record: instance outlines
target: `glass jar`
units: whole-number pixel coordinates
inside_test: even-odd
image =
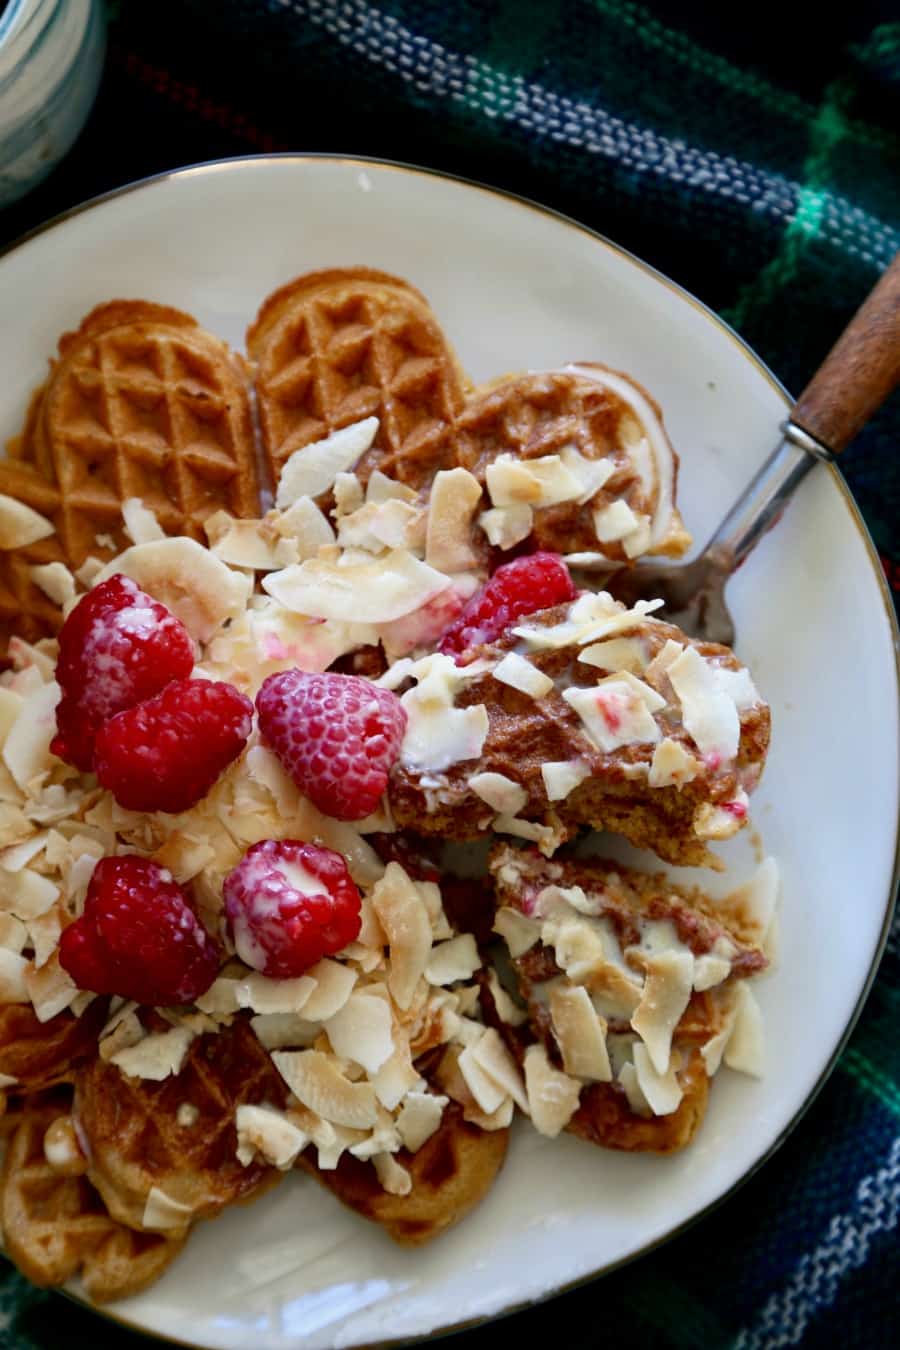
[[[0,208],[25,195],[54,168],[77,138],[93,103],[101,76],[105,46],[105,22],[102,0],[10,0],[0,8]]]

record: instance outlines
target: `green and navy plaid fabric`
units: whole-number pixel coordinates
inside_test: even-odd
[[[30,199],[0,215],[0,243],[89,196],[159,170],[222,156],[282,149],[366,154],[444,169],[519,192],[570,214],[621,243],[691,290],[738,328],[789,388],[798,392],[900,244],[900,22],[895,4],[864,1],[812,10],[797,38],[783,27],[793,7],[764,0],[749,8],[668,0],[456,0],[135,0],[110,5],[109,62],[94,117],[68,159]],[[900,1202],[900,932],[895,923],[877,982],[850,1043],[817,1102],[773,1159],[716,1213],[665,1247],[601,1281],[458,1340],[470,1350],[508,1334],[522,1344],[676,1348],[874,1347],[900,1344],[897,1238]],[[29,1285],[0,1263],[0,1345],[13,1350],[136,1348],[145,1342]],[[847,453],[841,466],[870,527],[894,591],[900,587],[900,401],[895,397]]]

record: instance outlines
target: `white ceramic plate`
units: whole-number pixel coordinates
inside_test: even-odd
[[[154,1289],[112,1310],[122,1321],[194,1346],[269,1349],[342,1346],[417,1336],[502,1312],[620,1263],[666,1238],[730,1191],[778,1144],[823,1080],[869,985],[889,917],[898,817],[898,688],[892,610],[867,533],[838,474],[819,467],[783,520],[730,585],[740,650],[774,709],[774,743],[763,783],[754,800],[754,821],[783,872],[780,967],[759,986],[770,1049],[761,1083],[723,1071],[714,1087],[708,1117],[696,1142],[676,1159],[616,1155],[566,1137],[550,1143],[524,1127],[515,1134],[506,1168],[476,1215],[428,1249],[406,1253],[305,1178],[291,1177],[258,1203],[199,1227],[182,1256]],[[679,504],[700,543],[774,443],[786,406],[785,394],[757,359],[716,317],[662,276],[581,227],[515,199],[424,172],[368,162],[289,156],[230,162],[187,170],[118,193],[38,233],[1,260],[0,434],[14,434],[59,334],[105,297],[143,297],[181,306],[238,347],[262,297],[293,275],[314,268],[364,263],[402,275],[425,290],[472,377],[593,358],[630,372],[658,398],[682,462]],[[732,885],[753,866],[746,838],[727,850]]]

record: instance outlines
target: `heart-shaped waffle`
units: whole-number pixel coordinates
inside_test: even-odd
[[[362,483],[377,469],[417,490],[428,490],[439,471],[459,466],[470,470],[500,513],[490,522],[490,540],[506,548],[523,541],[562,553],[599,553],[609,563],[623,562],[644,553],[681,555],[691,543],[675,506],[677,458],[666,436],[658,406],[634,380],[600,365],[587,363],[557,370],[504,377],[473,391],[425,298],[404,280],[363,268],[311,273],[283,286],[265,301],[247,335],[266,454],[276,486],[286,461],[297,451],[369,416],[380,419],[374,442],[354,467]]]
[[[35,583],[31,567],[59,560],[76,570],[90,554],[105,560],[129,543],[123,527],[122,503],[135,497],[152,510],[164,532],[204,540],[203,521],[220,508],[238,516],[253,516],[259,509],[256,454],[244,368],[222,341],[203,330],[189,314],[145,301],[116,300],[95,308],[75,331],[62,336],[46,382],[33,398],[23,433],[9,447],[9,460],[0,460],[0,493],[31,506],[53,524],[54,533],[27,547],[0,551],[0,623],[29,640],[54,632],[61,622],[57,606]]]
[[[180,1072],[158,1082],[129,1076],[117,1066],[98,1057],[78,1073],[74,1112],[89,1156],[88,1178],[100,1192],[112,1216],[135,1230],[158,1226],[148,1221],[148,1199],[153,1188],[162,1192],[175,1208],[164,1217],[168,1236],[181,1236],[196,1218],[213,1216],[228,1204],[251,1197],[279,1174],[259,1161],[244,1167],[236,1157],[237,1137],[234,1117],[238,1105],[265,1102],[282,1105],[287,1092],[270,1058],[245,1020],[237,1018],[230,1027],[194,1039]],[[178,1108],[190,1106],[186,1124]]]
[[[111,1219],[99,1195],[83,1176],[53,1168],[46,1158],[45,1139],[48,1129],[71,1111],[71,1092],[64,1091],[22,1098],[3,1120],[7,1143],[0,1180],[0,1215],[6,1252],[31,1282],[43,1286],[58,1286],[80,1272],[87,1295],[97,1303],[133,1296],[157,1279],[183,1247],[183,1239],[170,1239],[154,1233],[137,1233]]]

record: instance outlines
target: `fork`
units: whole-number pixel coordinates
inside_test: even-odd
[[[637,599],[662,599],[665,606],[654,615],[673,623],[693,637],[732,646],[736,630],[725,600],[725,583],[778,520],[800,484],[818,462],[832,463],[900,382],[900,256],[899,252],[811,379],[781,428],[782,440],[738,498],[697,558],[685,564],[644,564],[620,569],[605,580],[604,588],[631,607]]]

